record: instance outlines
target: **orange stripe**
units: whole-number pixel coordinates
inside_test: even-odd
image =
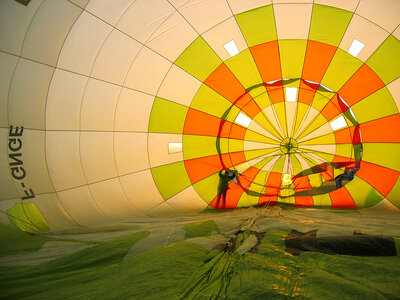
[[[246,93],[246,94],[242,96],[239,100],[235,102],[235,105],[242,109],[250,118],[254,118],[261,110],[258,105],[250,95]]]
[[[392,189],[396,182],[399,176],[399,172],[394,170],[390,169],[374,164],[363,161],[362,160],[360,168],[355,175],[361,178],[382,194],[382,195],[386,197]]]
[[[221,158],[226,168],[230,168],[241,163],[245,162],[246,160],[243,150],[239,152],[234,152],[223,154],[222,153]]]
[[[278,196],[260,196],[258,204],[258,206],[275,206],[277,204]]]
[[[312,101],[315,95],[316,92],[317,91],[309,87],[303,82],[301,80],[298,101],[306,104],[309,105]]]
[[[352,142],[354,131],[354,126],[346,128],[334,132],[335,138],[335,143],[338,144],[351,144]]]
[[[342,113],[342,112],[337,103],[337,101],[333,100],[337,97],[334,97],[329,101],[321,111],[321,112],[325,118],[329,121],[333,119],[337,116]]]
[[[378,90],[384,86],[384,84],[380,78],[365,64],[347,81],[347,82],[339,91],[340,96],[345,100],[347,104],[351,106],[371,94]]]
[[[219,155],[210,156],[193,159],[187,160],[184,161],[187,173],[190,179],[192,184],[193,184],[209,176],[218,172],[223,169],[220,159]]]
[[[221,119],[217,117],[208,114],[191,108],[189,108],[186,118],[184,127],[183,134],[202,135],[209,136],[218,136],[219,129],[221,124]]]
[[[247,190],[249,190],[249,188],[254,179],[260,170],[260,169],[253,167],[251,167],[244,172],[244,173],[239,176],[239,181],[241,186],[245,188]]]
[[[332,208],[349,209],[356,209],[357,207],[352,197],[348,191],[345,187],[343,187],[329,193],[332,203]]]
[[[211,206],[217,209],[235,209],[240,198],[243,193],[244,192],[242,188],[232,181],[232,182],[229,183],[228,188],[226,194],[225,202],[223,202],[223,200],[222,195],[219,200],[219,195],[216,196],[210,204],[210,206]]]
[[[270,172],[268,176],[267,183],[267,187],[271,187],[278,188],[280,189],[281,185],[282,174],[277,172]]]
[[[295,198],[296,206],[309,207],[314,205],[314,204],[312,196],[295,196]]]
[[[319,83],[323,77],[335,53],[337,48],[326,44],[308,40],[308,42],[303,71],[302,78]]]
[[[279,52],[278,41],[273,41],[266,43],[257,45],[250,48],[252,55],[260,73],[262,78],[263,82],[273,81],[282,78]]]
[[[273,104],[286,101],[285,100],[284,91],[283,92],[283,87],[267,87],[267,91],[271,101]]]
[[[336,155],[335,156],[332,161],[333,167],[334,165],[337,169],[338,168],[346,167],[346,169],[356,168],[355,162],[356,161],[352,158],[345,157]]]
[[[383,118],[360,124],[360,127],[362,135],[362,141],[368,143],[400,143],[400,117],[399,113],[394,115]]]
[[[241,95],[245,94],[245,90],[241,83],[237,79],[234,75],[224,63],[223,63],[203,82],[208,86],[227,99],[231,102],[234,103]]]
[[[247,129],[238,125],[225,121],[222,125],[222,129],[220,133],[220,137],[226,138],[230,138],[243,140],[246,133]]]

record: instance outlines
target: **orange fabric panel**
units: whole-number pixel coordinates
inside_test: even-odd
[[[278,196],[260,196],[258,204],[258,206],[274,206],[276,205],[278,200]]]
[[[347,169],[351,169],[356,167],[355,160],[352,158],[345,157],[336,155],[335,156],[331,163],[337,168],[347,167],[345,168]]]
[[[248,95],[249,99],[250,98],[248,102],[242,107],[241,108],[250,118],[254,118],[261,110],[257,103],[253,100],[249,94],[245,94],[245,98]],[[236,104],[235,102],[236,106],[239,106]]]
[[[379,77],[365,64],[347,81],[347,82],[339,91],[340,96],[345,100],[347,104],[351,106],[371,94],[383,87],[385,85]]]
[[[359,169],[356,174],[356,176],[360,177],[378,191],[384,196],[386,197],[389,193],[395,184],[399,176],[399,172],[391,169],[367,162],[362,161]]]
[[[282,78],[279,52],[278,41],[269,42],[251,47],[250,50],[263,80],[265,82],[276,80]]]
[[[321,174],[325,181],[328,181],[334,178],[334,174],[333,167],[330,165],[328,165],[326,171],[322,171]]]
[[[270,197],[279,196],[280,194],[280,188],[274,187],[272,187],[266,186],[265,191],[265,196]]]
[[[333,119],[337,116],[342,113],[342,112],[338,105],[334,103],[336,102],[332,99],[333,100],[329,101],[321,111],[321,112],[325,118],[329,121]]]
[[[308,177],[307,176],[303,176],[301,177],[297,177],[293,179],[293,180],[295,187],[295,191],[298,192],[304,191],[307,190],[311,190],[312,188]]]
[[[225,202],[223,199],[222,195],[217,195],[209,205],[217,209],[235,209],[240,198],[243,193],[244,192],[242,188],[232,181],[231,181],[228,186],[226,193]]]
[[[285,97],[283,87],[267,87],[267,91],[271,101],[273,104],[286,101],[285,100]]]
[[[329,193],[332,203],[332,207],[330,208],[350,209],[355,209],[357,208],[354,201],[352,197],[346,188],[347,187],[342,187]]]
[[[256,176],[260,170],[260,169],[254,167],[250,167],[250,168],[240,175],[238,180],[240,184],[242,187],[243,188],[248,191],[251,184]]]
[[[224,63],[223,63],[203,82],[208,86],[221,95],[233,103],[246,92],[244,87],[242,85],[234,75]]]
[[[300,85],[298,101],[305,104],[309,105],[312,101],[316,92],[317,91],[313,89],[308,86],[302,81],[301,81]]]
[[[222,122],[222,129],[220,133],[220,137],[237,139],[243,140],[247,130],[247,129],[238,125],[225,121],[226,122]]]
[[[219,155],[210,156],[193,159],[187,160],[184,161],[187,173],[190,179],[192,184],[193,184],[213,174],[218,172],[223,169]]]
[[[219,129],[221,125],[221,119],[217,117],[208,114],[191,108],[189,108],[185,121],[184,129],[183,134],[199,135],[212,136],[218,136]]]
[[[268,176],[267,183],[267,187],[272,187],[279,188],[279,190],[281,186],[282,174],[277,172],[270,172]]]
[[[335,53],[337,48],[333,46],[318,42],[309,40],[307,46],[302,78],[319,83],[323,77]]]
[[[237,165],[246,161],[246,159],[243,151],[239,151],[241,152],[235,152],[223,154],[221,156],[222,161],[226,168],[229,168],[233,166]]]
[[[400,117],[399,113],[394,115],[390,116],[360,124],[360,127],[362,135],[362,142],[367,143],[400,143]]]
[[[335,138],[335,143],[338,144],[351,144],[352,142],[354,131],[354,126],[346,128],[334,132]]]
[[[314,204],[312,196],[295,196],[295,198],[296,206],[307,207],[313,206]]]

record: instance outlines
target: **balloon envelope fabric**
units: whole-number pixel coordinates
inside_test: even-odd
[[[393,0],[336,1],[332,0],[304,1],[169,1],[165,0],[109,1],[36,1],[24,5],[15,1],[3,1],[0,5],[0,85],[0,133],[2,138],[0,194],[1,221],[10,222],[29,232],[113,223],[139,216],[154,216],[198,212],[206,210],[285,204],[298,207],[315,207],[357,209],[373,207],[400,208],[400,40],[400,2]],[[224,170],[236,176],[220,189]],[[337,178],[345,178],[338,186]]]

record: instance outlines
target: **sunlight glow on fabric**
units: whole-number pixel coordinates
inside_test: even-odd
[[[248,127],[251,121],[251,119],[242,113],[240,111],[237,117],[236,116],[235,122],[245,127]]]
[[[348,53],[355,57],[357,57],[359,53],[360,53],[365,46],[366,45],[356,39],[354,39],[348,51]]]
[[[338,130],[347,126],[347,124],[343,116],[341,116],[331,122],[330,123],[331,126],[334,131]]]
[[[235,55],[239,54],[239,50],[234,40],[231,40],[231,41],[225,44],[224,47],[231,57],[235,56]]]
[[[285,89],[286,97],[286,101],[291,102],[295,102],[297,99],[297,92],[298,88],[294,87],[286,87]]]

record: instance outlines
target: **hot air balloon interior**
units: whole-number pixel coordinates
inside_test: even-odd
[[[400,291],[400,0],[0,0],[0,282],[0,299],[396,299]]]

